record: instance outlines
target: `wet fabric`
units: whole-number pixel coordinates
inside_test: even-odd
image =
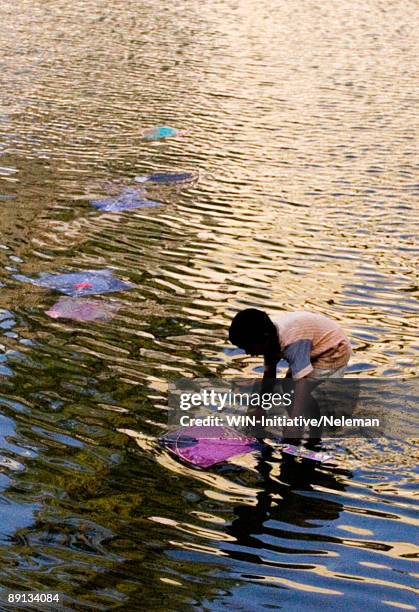
[[[135,177],[136,181],[141,183],[148,182],[162,184],[168,184],[175,183],[188,182],[196,179],[197,178],[195,174],[188,172],[169,172],[165,173],[154,173],[150,175],[139,176]]]
[[[83,298],[62,297],[52,308],[45,312],[52,318],[65,318],[80,321],[107,321],[111,319],[118,310],[120,305],[114,302],[107,302]]]
[[[132,188],[127,188],[118,196],[96,200],[91,200],[90,202],[92,206],[105,212],[117,212],[130,209],[155,207],[161,205],[161,202],[150,200],[144,197],[144,193]]]
[[[178,134],[178,130],[172,127],[168,126],[156,126],[145,130],[144,129],[143,136],[145,139],[154,140],[162,139],[175,136]]]
[[[113,276],[113,270],[101,269],[99,270],[87,270],[79,272],[59,274],[47,273],[41,273],[38,278],[31,278],[24,275],[16,274],[13,278],[20,281],[29,283],[46,288],[55,289],[67,295],[80,297],[85,295],[98,294],[127,290],[135,287],[132,283],[121,280]]]
[[[303,447],[299,447],[289,444],[283,446],[282,451],[288,454],[306,459],[309,459],[321,462],[325,462],[331,459],[332,455],[328,453],[320,451],[314,451]]]
[[[181,459],[197,467],[206,468],[236,456],[258,450],[261,446],[256,439],[244,436],[227,427],[220,427],[192,426],[190,427],[183,427],[160,438],[160,443],[168,450]]]

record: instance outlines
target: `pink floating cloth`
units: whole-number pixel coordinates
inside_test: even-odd
[[[160,442],[171,452],[180,458],[197,467],[206,468],[226,460],[232,457],[260,449],[261,447],[255,438],[247,437],[239,434],[235,431],[227,427],[221,427],[192,426],[190,427],[183,427],[175,431],[166,434],[160,438]]]
[[[98,300],[66,297],[62,297],[51,309],[45,312],[52,318],[67,318],[79,321],[98,321],[96,320],[106,321],[112,318],[119,308],[119,304],[112,302],[106,302]]]

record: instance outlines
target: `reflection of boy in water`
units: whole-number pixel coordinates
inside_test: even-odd
[[[263,311],[250,308],[238,312],[230,325],[229,336],[230,341],[251,355],[264,355],[264,371],[261,390],[262,394],[272,392],[275,384],[277,363],[282,359],[288,362],[289,368],[286,376],[293,379],[295,395],[290,417],[316,415],[318,410],[310,394],[316,381],[343,376],[351,354],[350,342],[341,327],[335,322],[323,315],[304,311],[284,313],[272,319]],[[295,439],[303,435],[300,427],[287,428],[286,436]]]
[[[325,498],[310,498],[310,504],[306,495],[302,495],[300,491],[310,491],[315,485],[337,493],[346,489],[346,481],[353,476],[350,472],[336,467],[331,471],[316,471],[316,462],[303,459],[301,463],[297,462],[293,456],[284,456],[279,473],[275,477],[273,468],[276,462],[272,455],[272,449],[266,446],[260,457],[256,468],[262,478],[257,484],[256,506],[248,504],[235,507],[235,517],[228,529],[229,533],[235,537],[239,546],[230,546],[224,552],[233,558],[260,563],[266,563],[266,556],[259,552],[264,549],[295,555],[300,550],[302,554],[306,554],[306,548],[298,540],[308,541],[311,527],[315,525],[317,530],[319,521],[329,522],[337,519],[343,510],[343,505],[339,502],[337,497],[333,500]],[[296,542],[287,549],[283,545],[284,531],[284,523],[304,528],[305,533],[290,530],[287,534],[290,540],[296,537]],[[269,525],[265,525],[265,521],[270,521]],[[243,551],[245,546],[250,548]],[[259,538],[260,533],[263,537]]]

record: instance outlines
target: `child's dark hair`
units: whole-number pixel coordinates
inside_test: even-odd
[[[246,348],[254,344],[264,340],[271,335],[276,333],[276,329],[269,317],[264,311],[252,308],[248,308],[237,313],[233,319],[229,331],[229,339],[231,343],[241,348]]]

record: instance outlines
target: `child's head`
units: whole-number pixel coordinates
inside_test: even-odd
[[[246,351],[246,353],[253,355],[259,355],[264,354],[271,340],[276,337],[277,333],[274,325],[267,314],[263,311],[257,309],[249,308],[241,311],[235,315],[230,326],[229,333],[229,338],[232,343]]]

